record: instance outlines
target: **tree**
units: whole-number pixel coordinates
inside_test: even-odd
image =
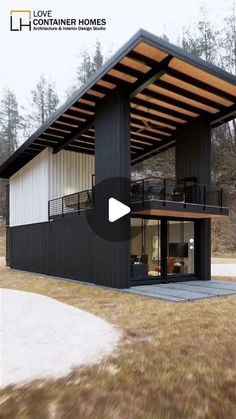
[[[163,33],[161,37],[164,41],[169,42],[170,42],[170,40],[168,36],[165,34],[167,33]]]
[[[92,68],[94,74],[103,64],[104,60],[104,59],[101,48],[101,43],[97,39],[95,47],[95,52],[92,61]]]
[[[81,56],[82,60],[82,61],[77,71],[77,79],[79,83],[79,85],[81,85],[85,84],[88,79],[90,79],[103,64],[104,60],[104,57],[102,52],[101,45],[100,41],[97,40],[95,46],[95,51],[92,55],[87,52],[89,51],[83,51]]]
[[[82,61],[77,71],[77,78],[80,85],[81,85],[85,84],[88,79],[91,78],[94,72],[93,71],[93,66],[91,58],[88,52],[87,51],[83,51],[82,54]]]
[[[15,151],[18,146],[18,138],[19,130],[22,126],[22,119],[19,113],[18,109],[18,105],[15,93],[9,89],[5,89],[0,104],[0,160],[3,161],[8,157]]]
[[[15,93],[9,89],[5,89],[3,92],[3,96],[0,103],[0,163],[6,160],[15,151],[18,146],[18,139],[19,131],[22,127],[22,119],[19,113],[18,109],[18,105]],[[6,180],[0,180],[0,215],[5,216],[5,196]]]
[[[29,125],[33,125],[36,128],[45,122],[48,117],[55,111],[58,105],[59,101],[58,95],[55,90],[55,84],[47,80],[42,74],[36,86],[31,92],[32,96],[32,113],[28,117],[29,121]]]
[[[222,36],[222,43],[221,45],[223,49],[222,60],[221,66],[225,69],[231,73],[236,75],[236,13],[235,6],[233,3],[229,13],[229,14],[224,20],[224,28]]]
[[[236,75],[236,12],[234,2],[229,10],[229,14],[225,17],[224,22],[224,28],[222,32],[222,36],[221,45],[223,51],[222,56],[222,60],[221,64],[224,69],[232,74]],[[231,124],[228,124],[229,135],[234,142],[236,148],[236,120],[234,119]]]
[[[175,178],[175,148],[171,148],[161,152],[161,153],[133,166],[132,169],[132,173],[134,177],[142,178],[143,177],[154,176],[166,178]]]
[[[219,60],[219,34],[220,34],[219,30],[215,28],[208,18],[206,9],[203,5],[200,10],[201,10],[201,18],[197,24],[197,33],[193,33],[189,28],[183,30],[183,35],[181,43],[183,48],[188,52],[191,53],[197,57],[200,57],[207,61],[211,63],[217,63]]]

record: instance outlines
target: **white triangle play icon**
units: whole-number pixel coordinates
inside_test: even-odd
[[[108,217],[110,222],[113,222],[121,218],[127,214],[131,211],[130,207],[129,207],[121,202],[114,198],[109,198],[108,213]]]

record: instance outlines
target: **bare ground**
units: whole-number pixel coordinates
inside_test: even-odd
[[[236,333],[235,310],[236,297],[217,298],[191,303],[175,304],[69,282],[5,269],[3,262],[0,268],[1,287],[25,290],[47,295],[100,316],[119,327],[123,332],[123,339],[116,354],[101,364],[88,368],[74,370],[72,374],[60,379],[48,381],[36,381],[22,387],[9,386],[0,392],[0,417],[4,419],[45,419],[49,418],[64,419],[92,418],[131,419],[157,418],[180,419],[235,419],[236,415]]]

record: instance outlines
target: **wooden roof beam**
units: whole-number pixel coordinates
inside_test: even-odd
[[[214,94],[232,102],[235,102],[235,97],[226,92],[223,91],[190,76],[168,67],[166,72],[170,75],[179,79],[187,83],[193,84],[194,86],[210,92]],[[220,110],[223,106],[219,104],[210,99],[201,96],[195,93],[190,92],[184,89],[179,87],[158,78],[153,84],[157,84],[156,85],[172,91],[175,93],[200,102],[206,105]],[[146,56],[135,51],[131,51],[127,56],[152,68],[156,63],[156,61]]]
[[[127,54],[127,57],[136,61],[151,68],[156,66],[158,63],[157,61],[151,58],[144,55],[143,54],[133,50]]]
[[[167,136],[160,134],[150,135],[146,133],[139,132],[139,131],[137,128],[135,131],[134,127],[130,127],[132,128],[130,133],[130,137],[133,139],[150,141],[150,140],[158,142],[158,141],[163,140],[168,140],[172,137],[169,136]]]
[[[146,110],[142,110],[134,107],[131,107],[131,109],[130,113],[134,115],[142,117],[147,119],[150,121],[155,124],[162,123],[168,125],[169,127],[173,127],[173,132],[176,128],[176,127],[182,125],[174,121],[164,117],[165,116],[159,116],[152,113],[147,112]],[[145,108],[148,108],[148,106],[145,106]]]
[[[223,108],[222,107],[222,105],[210,99],[184,89],[177,86],[161,79],[156,81],[153,84],[157,86],[184,97],[195,101],[207,106],[217,109]],[[169,98],[169,96],[166,97]]]
[[[186,74],[172,68],[168,68],[166,72],[169,75],[175,78],[192,85],[192,86],[197,87],[211,93],[223,98],[234,103],[235,101],[235,97],[229,93],[217,88],[217,87],[211,85]]]
[[[164,95],[157,92],[152,91],[148,89],[145,89],[142,93],[146,96],[156,100],[160,100],[161,101],[179,108],[189,112],[196,113],[200,115],[208,115],[208,112],[204,111],[198,107],[187,104],[181,101]],[[183,111],[183,115],[185,115],[184,113]]]
[[[158,112],[162,113],[162,114],[166,115],[166,119],[171,123],[175,125],[182,124],[181,121],[174,121],[170,119],[168,119],[168,116],[171,116],[180,120],[181,120],[185,121],[183,123],[193,119],[193,117],[189,117],[189,116],[180,112],[174,111],[173,110],[160,105],[155,104],[151,102],[138,98],[136,98],[136,97],[132,99],[132,103],[139,106]]]
[[[57,153],[69,145],[73,140],[78,138],[90,128],[94,126],[95,122],[94,120],[94,116],[90,116],[85,122],[81,124],[79,128],[74,129],[71,133],[66,136],[65,136],[64,140],[60,142],[60,144],[56,147],[54,149],[53,153],[55,154]]]
[[[139,118],[135,117],[134,113],[132,111],[132,115],[130,118],[131,123],[137,124],[138,125],[144,129],[150,132],[155,131],[161,131],[162,133],[173,134],[174,130],[173,130],[169,128],[158,124],[153,122],[149,122]],[[146,125],[145,123],[146,121]]]

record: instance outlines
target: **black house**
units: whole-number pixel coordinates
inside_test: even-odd
[[[126,288],[136,284],[193,279],[210,280],[210,265],[211,219],[228,216],[227,195],[224,189],[211,185],[211,129],[233,119],[236,114],[236,78],[218,68],[190,55],[173,45],[141,29],[105,64],[89,82],[78,91],[62,106],[0,167],[0,177],[9,179],[9,218],[7,222],[7,263],[12,268],[81,280],[118,288]],[[175,147],[175,162],[176,174],[174,179],[165,179],[153,177],[137,180],[131,180],[131,166],[171,147]],[[110,196],[131,207],[131,212],[113,223],[108,220],[108,203]]]

